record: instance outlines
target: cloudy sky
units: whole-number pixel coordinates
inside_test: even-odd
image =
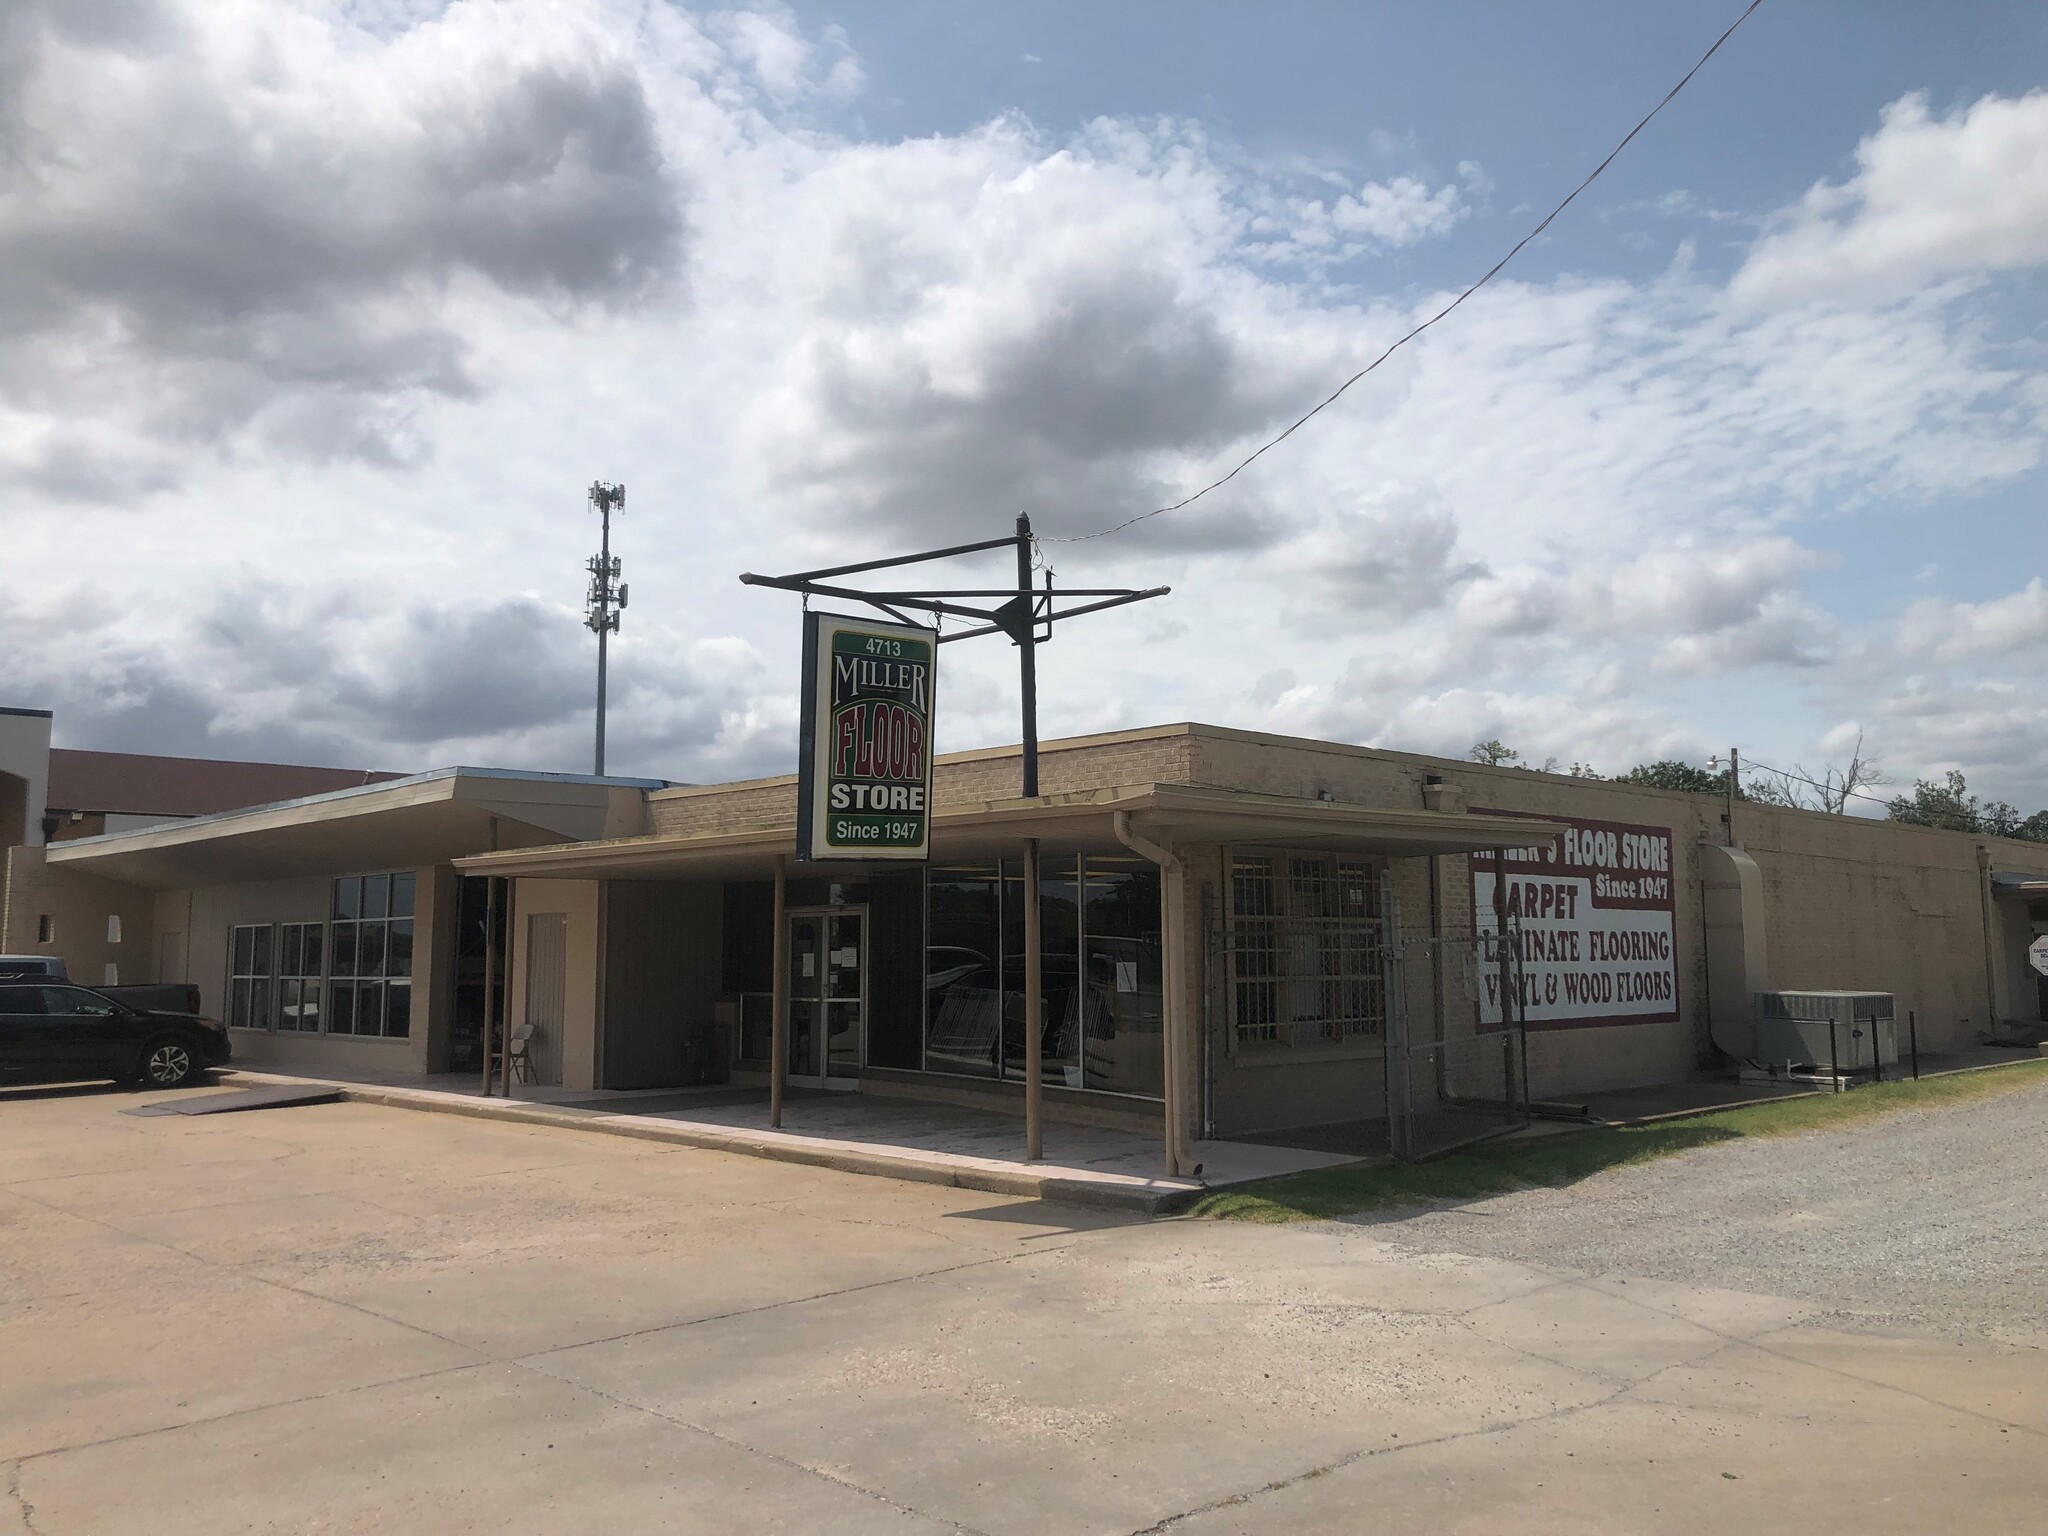
[[[1859,732],[1898,782],[1951,766],[2027,811],[2048,804],[2048,19],[2035,4],[1771,0],[1581,201],[1490,288],[1220,493],[1112,538],[1063,544],[1207,482],[1493,262],[1645,112],[1735,14],[1730,4],[1348,5],[814,3],[704,12],[652,0],[504,3],[0,0],[0,702],[54,708],[62,744],[413,769],[454,762],[586,769],[595,642],[579,626],[594,477],[628,485],[617,536],[633,598],[613,659],[612,770],[694,781],[792,766],[797,603],[734,578],[1002,533],[1029,509],[1062,584],[1173,584],[1170,599],[1072,625],[1042,657],[1047,735],[1188,718],[1456,755],[1483,737],[1606,771],[1727,746],[1779,765],[1840,763]],[[1014,656],[987,639],[946,649],[941,746],[1015,739]]]

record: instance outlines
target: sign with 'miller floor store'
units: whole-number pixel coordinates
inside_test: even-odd
[[[812,861],[922,861],[929,857],[931,807],[933,698],[937,636],[936,630],[807,611],[801,724],[797,858]]]

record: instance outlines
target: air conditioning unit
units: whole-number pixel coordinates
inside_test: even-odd
[[[1774,1068],[1787,1065],[1817,1071],[1870,1072],[1874,1066],[1895,1064],[1899,1059],[1895,1001],[1893,994],[1837,990],[1763,992],[1756,995],[1758,1010],[1757,1040],[1759,1060]]]

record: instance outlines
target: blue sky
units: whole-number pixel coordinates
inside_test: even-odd
[[[918,4],[686,8],[654,0],[439,5],[435,0],[134,0],[92,7],[28,0],[0,30],[0,537],[0,702],[55,706],[68,743],[415,768],[456,760],[565,768],[584,760],[592,657],[579,617],[591,478],[628,483],[618,543],[636,599],[615,653],[613,765],[695,780],[786,767],[794,744],[795,614],[733,576],[1002,531],[1020,506],[1057,538],[1166,501],[1242,456],[1508,248],[1694,61],[1736,5]],[[1839,763],[1860,733],[1897,782],[1951,768],[2028,810],[2048,803],[2044,273],[2048,260],[2048,20],[2038,6],[1766,3],[1687,90],[1501,280],[1223,493],[1104,542],[1046,546],[1064,580],[1171,581],[1174,598],[1063,635],[1045,658],[1048,733],[1190,718],[1453,754],[1486,737],[1605,771],[1738,745],[1765,763]],[[1014,736],[1011,660],[987,644],[949,649],[942,747]]]

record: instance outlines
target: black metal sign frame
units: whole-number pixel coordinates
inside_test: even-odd
[[[1051,571],[1046,571],[1042,587],[1032,582],[1033,538],[1029,516],[1019,513],[1014,535],[917,553],[776,576],[742,573],[741,583],[867,604],[905,627],[919,627],[907,612],[929,613],[936,620],[957,616],[981,621],[975,627],[938,634],[936,643],[943,644],[999,633],[1007,635],[1019,649],[1023,763],[1021,794],[1028,798],[1039,794],[1035,647],[1049,639],[1055,622],[1168,594],[1170,587],[1063,589],[1059,597],[1090,600],[1056,610]],[[864,590],[837,584],[836,578],[1005,548],[1015,547],[1018,579],[1015,588]]]

